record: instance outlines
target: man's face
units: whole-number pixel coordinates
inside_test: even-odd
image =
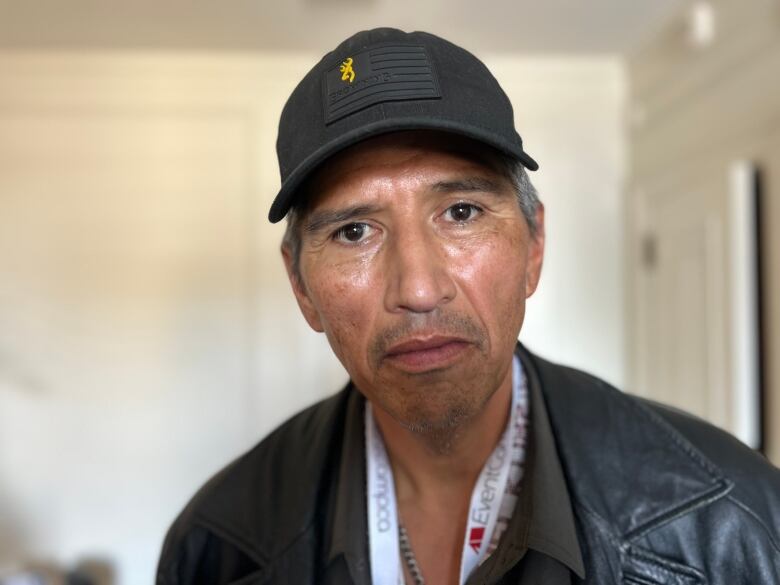
[[[300,281],[291,274],[293,289],[305,318],[314,329],[325,333],[332,348],[359,390],[370,400],[408,428],[419,430],[451,428],[476,415],[499,387],[511,383],[512,352],[523,321],[526,298],[536,290],[543,254],[543,211],[540,205],[538,235],[532,238],[510,182],[500,171],[493,155],[472,142],[449,135],[429,132],[406,132],[377,137],[349,149],[330,160],[311,180],[311,198],[301,228]],[[289,273],[292,258],[284,251]]]

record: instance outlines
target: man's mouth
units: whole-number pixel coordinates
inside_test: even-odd
[[[433,336],[410,339],[393,345],[385,352],[385,360],[402,370],[412,373],[418,373],[446,367],[455,362],[471,343],[461,338],[445,336]]]

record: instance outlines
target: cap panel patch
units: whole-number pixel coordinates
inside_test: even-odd
[[[324,93],[325,123],[329,124],[359,110],[384,102],[441,98],[440,87],[430,60],[424,47],[412,45],[385,45],[365,50],[355,54],[345,55],[339,65],[325,72],[323,81]]]

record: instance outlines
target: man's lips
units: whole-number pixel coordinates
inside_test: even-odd
[[[430,337],[410,339],[392,346],[385,352],[385,359],[393,363],[396,367],[412,372],[419,372],[446,367],[456,360],[459,356],[470,344],[467,340],[461,338],[448,336],[434,336]]]

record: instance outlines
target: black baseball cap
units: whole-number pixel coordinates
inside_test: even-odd
[[[423,32],[406,32],[388,27],[360,32],[347,39],[315,65],[292,92],[280,116],[277,149],[282,185],[268,213],[271,223],[279,222],[295,204],[298,190],[307,177],[328,158],[347,147],[373,136],[403,130],[427,129],[451,132],[482,142],[519,161],[530,170],[537,170],[538,164],[523,150],[522,139],[515,130],[512,105],[495,78],[481,61],[469,52],[437,36]]]

